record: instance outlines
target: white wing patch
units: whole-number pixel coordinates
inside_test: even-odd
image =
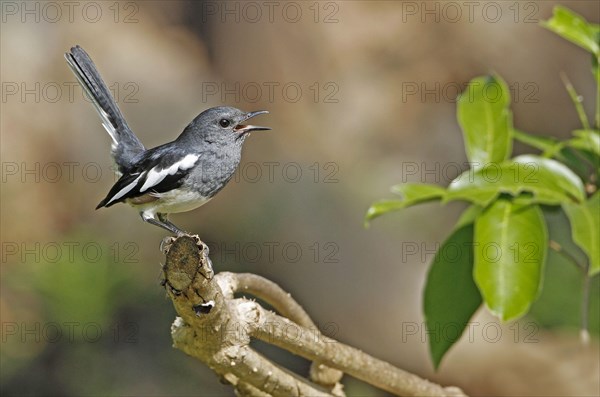
[[[123,188],[109,200],[106,204],[107,205],[108,205],[114,201],[117,200],[122,197],[134,188],[145,173],[141,173],[135,180]]]
[[[158,166],[154,167],[148,172],[143,185],[140,190],[140,194],[152,187],[157,185],[169,175],[173,175],[179,171],[177,170],[185,170],[190,168],[194,166],[197,161],[199,157],[198,155],[188,154],[181,160],[175,163],[169,167],[164,169],[158,169]]]

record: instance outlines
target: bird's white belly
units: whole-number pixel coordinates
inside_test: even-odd
[[[177,189],[168,192],[157,194],[158,200],[142,204],[131,204],[135,207],[146,213],[150,213],[154,214],[159,213],[165,213],[163,214],[186,212],[198,208],[207,202],[212,198],[207,198],[196,192],[184,192]]]

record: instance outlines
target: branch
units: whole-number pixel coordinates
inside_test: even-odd
[[[259,319],[255,329],[251,330],[251,336],[277,346],[311,360],[320,360],[327,365],[338,369],[354,377],[394,394],[406,396],[463,396],[462,390],[455,388],[444,388],[375,358],[359,350],[336,341],[321,334],[313,334],[308,330],[293,323],[289,320],[281,317],[256,305]]]
[[[228,298],[233,299],[235,292],[248,293],[263,300],[270,305],[283,316],[288,318],[298,324],[307,328],[316,327],[312,320],[300,305],[287,293],[275,283],[260,276],[248,273],[241,273],[221,272],[217,278],[221,288]],[[223,279],[220,283],[219,279]]]
[[[465,396],[459,388],[444,388],[394,367],[359,350],[338,342],[321,334],[301,306],[276,284],[259,276],[248,274],[237,274],[225,272],[215,276],[208,255],[208,247],[196,237],[183,236],[176,239],[170,239],[165,243],[166,262],[163,268],[165,288],[179,316],[172,325],[172,336],[175,347],[205,363],[225,381],[233,385],[238,396],[343,396],[342,386],[338,382],[343,372],[395,394],[414,396]],[[251,338],[257,338],[313,361],[314,365],[310,376],[321,384],[310,381],[272,362],[249,346]],[[243,298],[234,298],[235,292],[248,292],[264,300],[288,318],[282,317],[261,307],[257,302]]]
[[[305,311],[291,296],[275,283],[260,276],[248,273],[240,273],[222,272],[215,277],[224,293],[228,298],[233,299],[236,292],[248,293],[258,298],[263,300],[274,308],[278,313],[303,327],[313,330],[317,330],[316,325]],[[319,360],[315,360],[311,366],[310,373],[310,379],[314,382],[331,389],[342,386],[338,384],[343,375],[343,372],[328,367],[322,364]]]

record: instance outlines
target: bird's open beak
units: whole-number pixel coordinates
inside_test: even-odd
[[[268,114],[268,111],[256,111],[247,113],[244,119],[234,127],[234,131],[242,135],[248,133],[252,131],[267,130],[271,130],[271,128],[261,126],[249,125],[241,124],[245,121],[256,116],[263,114]]]

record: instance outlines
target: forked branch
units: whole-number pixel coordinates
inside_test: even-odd
[[[207,247],[197,237],[183,236],[165,243],[164,284],[179,316],[172,325],[172,335],[175,347],[205,363],[224,380],[233,385],[239,396],[345,396],[339,379],[346,373],[396,395],[417,396],[465,396],[460,389],[453,387],[444,388],[372,357],[361,351],[324,336],[301,306],[275,283],[253,274],[238,274],[226,272],[214,275]],[[272,362],[249,346],[251,338],[256,338],[313,361],[309,379],[296,374]],[[256,302],[243,297],[235,298],[236,293],[251,294],[273,306],[279,314],[266,310]]]

